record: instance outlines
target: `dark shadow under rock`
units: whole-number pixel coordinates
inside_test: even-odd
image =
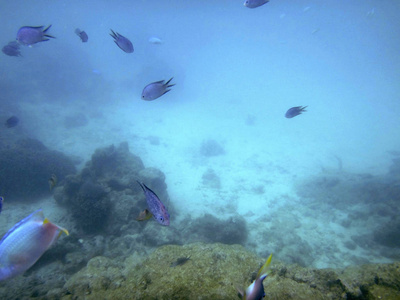
[[[75,165],[67,156],[60,152],[48,149],[40,141],[33,139],[23,139],[5,148],[0,149],[0,165],[2,169],[0,173],[0,194],[10,200],[27,198],[30,202],[33,199],[45,196],[50,194],[48,179],[54,174],[57,176],[59,182],[64,179],[67,175],[76,173]]]

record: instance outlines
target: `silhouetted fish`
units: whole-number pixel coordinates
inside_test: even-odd
[[[57,177],[55,174],[52,174],[48,181],[49,185],[50,192],[52,190],[57,183],[58,182]]]
[[[269,0],[247,0],[244,2],[244,6],[245,6],[249,8],[255,8],[263,5],[269,2]]]
[[[80,37],[82,42],[84,42],[84,43],[88,41],[88,36],[85,31],[81,31],[78,27],[75,31],[76,34]]]
[[[112,33],[110,34],[114,39],[114,41],[120,49],[127,53],[131,53],[134,52],[134,49],[132,44],[130,40],[127,38],[123,36],[118,33],[116,33],[112,30],[110,29]]]
[[[171,263],[170,267],[174,267],[179,266],[184,264],[188,261],[190,260],[190,255],[186,257],[181,257],[179,258],[175,261]]]
[[[17,126],[19,122],[19,119],[15,116],[14,116],[10,117],[10,118],[6,120],[5,125],[7,128],[11,128]]]
[[[166,93],[170,91],[170,87],[174,86],[176,84],[169,84],[170,82],[173,78],[172,78],[166,82],[163,80],[155,82],[149,84],[143,89],[142,94],[142,99],[145,100],[149,101],[154,100],[160,97]]]
[[[22,44],[24,45],[28,45],[28,46],[36,43],[49,40],[49,38],[56,38],[46,33],[51,27],[53,25],[49,25],[49,26],[43,30],[44,26],[33,27],[29,26],[25,26],[20,28],[17,34],[17,41]]]
[[[296,106],[298,107],[293,107],[288,110],[285,115],[286,118],[292,118],[296,116],[301,114],[302,112],[306,112],[306,110],[307,106]]]
[[[7,55],[10,56],[22,56],[19,49],[20,49],[20,46],[18,42],[14,41],[13,41],[11,42],[10,42],[5,46],[2,48],[2,52]]]
[[[144,192],[149,211],[153,214],[153,216],[157,221],[159,223],[162,225],[167,226],[170,224],[170,216],[168,213],[166,208],[156,194],[149,188],[144,184],[138,181],[137,181],[142,188]]]

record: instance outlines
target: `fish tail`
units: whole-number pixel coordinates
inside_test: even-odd
[[[174,85],[176,84],[169,85],[169,83],[172,81],[173,77],[172,77],[164,84],[168,87],[170,87]]]
[[[112,33],[110,35],[115,39],[117,39],[117,34],[111,29],[110,29]]]
[[[256,279],[263,277],[263,279],[268,275],[269,271],[270,264],[272,259],[272,253],[271,253],[264,265],[261,267],[257,275]]]
[[[50,29],[52,25],[50,25],[42,31],[44,32],[45,33]]]
[[[146,191],[145,187],[143,183],[137,180],[136,179],[137,182],[141,187],[144,192]]]

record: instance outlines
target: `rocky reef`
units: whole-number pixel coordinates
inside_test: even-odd
[[[48,180],[54,173],[57,177],[58,181],[62,181],[68,174],[74,174],[76,170],[72,160],[61,152],[50,150],[39,141],[31,138],[24,138],[13,141],[7,140],[0,140],[0,163],[1,167],[0,178],[0,193],[8,200],[21,200],[28,199],[30,203],[34,199],[45,196],[49,196],[50,192]]]
[[[239,299],[237,289],[247,287],[255,277],[259,268],[266,261],[238,245],[210,244],[197,243],[181,246],[168,245],[160,247],[139,264],[136,260],[134,255],[123,260],[111,259],[101,256],[92,258],[85,267],[70,278],[63,287],[49,290],[47,294],[36,299],[61,299],[65,300],[76,299]],[[319,299],[400,299],[400,263],[381,265],[368,265],[348,268],[341,270],[326,269],[320,270],[303,268],[297,265],[285,265],[274,257],[270,274],[264,282],[266,294],[266,299]],[[181,258],[186,258],[183,264],[173,264]]]

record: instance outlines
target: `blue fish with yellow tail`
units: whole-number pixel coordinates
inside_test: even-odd
[[[148,207],[148,209],[159,224],[166,226],[169,226],[170,222],[170,216],[166,208],[156,194],[149,188],[143,183],[137,181],[143,190],[144,192]]]
[[[0,241],[0,280],[3,280],[11,278],[23,273],[31,267],[43,254],[48,248],[54,244],[62,232],[69,234],[67,230],[53,224],[46,218],[45,219],[41,209],[39,209],[13,226],[3,237]]]
[[[248,300],[261,300],[264,296],[265,298],[265,293],[263,285],[263,281],[267,276],[269,272],[269,268],[272,258],[272,254],[271,254],[264,265],[261,267],[254,282],[247,288],[245,292],[243,292],[239,291],[239,292],[242,296],[243,299]]]

